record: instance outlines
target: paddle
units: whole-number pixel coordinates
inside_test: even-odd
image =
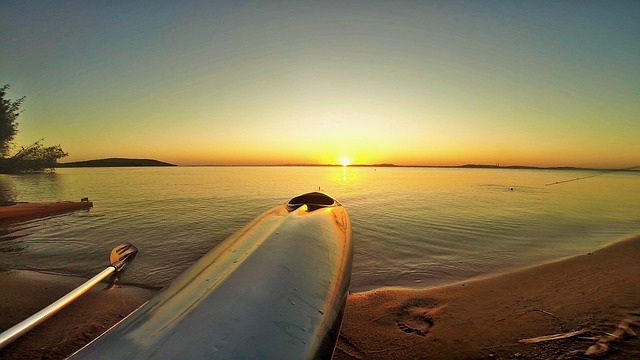
[[[136,247],[129,243],[124,243],[115,247],[110,254],[110,266],[86,282],[53,303],[23,321],[0,334],[0,349],[7,345],[19,337],[44,321],[82,295],[94,286],[115,272],[121,271],[129,260],[133,258],[138,251]]]

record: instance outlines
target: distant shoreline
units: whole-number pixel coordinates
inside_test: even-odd
[[[87,167],[134,167],[167,166],[178,166],[176,165],[152,159],[140,159],[118,158],[108,158],[106,159],[101,159],[63,163],[59,163],[57,167],[62,168]]]
[[[151,159],[111,158],[101,159],[63,163],[59,163],[57,167],[62,168],[97,167],[148,167],[169,166],[174,167],[178,166],[183,167],[344,167],[346,165],[336,164],[196,164],[178,165]],[[557,170],[580,171],[593,171],[616,172],[623,171],[636,172],[640,172],[640,166],[636,166],[622,169],[598,168],[589,168],[566,166],[547,167],[520,165],[503,165],[475,164],[453,165],[400,165],[389,163],[382,163],[378,164],[350,164],[345,167],[391,168],[433,168],[456,169],[504,169],[527,170]]]
[[[453,168],[488,169],[545,170],[557,170],[592,171],[611,171],[609,172],[626,171],[636,172],[640,171],[640,166],[621,169],[597,168],[586,168],[565,166],[553,167],[545,167],[514,165],[507,166],[497,165],[474,164],[456,165],[401,165],[382,163],[384,164],[353,164],[345,166],[340,164],[218,164],[198,165],[194,164],[188,165],[179,165],[182,167],[362,167],[385,168]]]

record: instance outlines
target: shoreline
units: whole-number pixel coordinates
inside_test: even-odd
[[[640,358],[640,339],[633,334],[640,328],[640,234],[608,245],[583,255],[578,255],[516,270],[431,288],[421,289],[386,288],[350,295],[334,359],[409,359],[418,358],[453,359],[548,359],[589,358],[593,356],[606,356],[610,359]],[[565,334],[577,331],[585,331],[577,336],[528,344],[519,341],[548,335]],[[619,334],[615,338],[609,334]]]
[[[631,333],[640,330],[640,254],[640,234],[605,246],[584,255],[577,255],[541,264],[430,288],[381,288],[349,295],[346,311],[334,359],[465,358],[563,358],[567,359],[585,355],[588,349],[594,348],[610,358],[640,357],[640,340]],[[0,351],[3,359],[39,358],[63,359],[82,347],[147,301],[157,290],[128,285],[109,287],[103,282],[66,308]],[[51,303],[86,280],[82,278],[23,270],[0,271],[0,312],[0,332],[5,330]],[[573,331],[584,331],[578,336],[529,344],[521,343],[520,340],[555,334],[565,334]],[[615,334],[624,323],[631,330],[607,341],[607,333]]]

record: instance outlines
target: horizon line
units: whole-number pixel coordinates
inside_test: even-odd
[[[447,165],[403,165],[390,163],[372,164],[351,164],[347,165],[337,164],[306,164],[302,163],[298,164],[292,164],[195,164],[175,165],[181,167],[387,167],[410,168],[463,168],[506,169],[529,169],[552,170],[584,170],[607,171],[637,171],[633,169],[640,169],[640,165],[624,168],[602,168],[588,167],[566,166],[542,166],[520,165],[501,165],[479,164]]]
[[[479,168],[502,169],[543,169],[550,170],[583,170],[606,171],[620,171],[640,169],[640,165],[622,168],[608,168],[588,167],[570,166],[566,165],[558,166],[509,165],[499,164],[480,164],[470,163],[459,165],[426,165],[412,164],[406,165],[390,163],[385,163],[363,164],[364,163],[349,164],[325,163],[327,164],[307,163],[291,163],[267,164],[174,164],[159,160],[147,158],[129,158],[114,157],[107,158],[57,163],[63,167],[75,167],[74,164],[81,168],[83,163],[98,162],[118,160],[127,160],[132,162],[139,161],[151,161],[161,163],[157,165],[145,165],[148,166],[160,166],[205,167],[322,167],[389,167],[412,168]],[[144,165],[122,165],[125,166],[146,166]]]

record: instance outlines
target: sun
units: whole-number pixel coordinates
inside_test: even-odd
[[[351,160],[348,158],[344,157],[340,159],[340,164],[345,167],[351,164]]]

